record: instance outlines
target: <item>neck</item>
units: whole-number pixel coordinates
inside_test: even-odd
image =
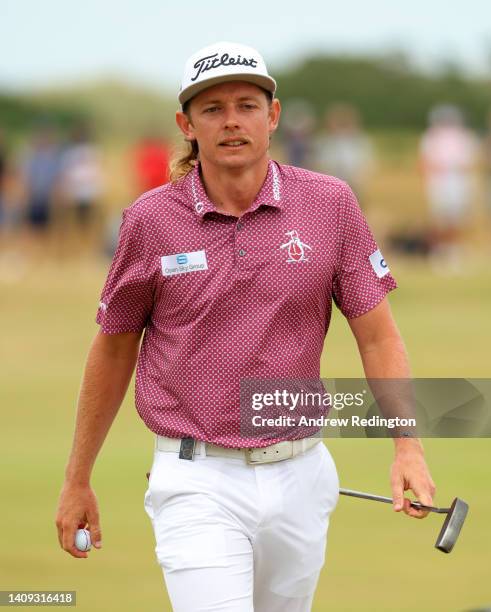
[[[209,198],[215,205],[216,210],[236,216],[240,216],[249,209],[262,186],[267,175],[269,159],[265,157],[262,161],[247,168],[231,169],[223,169],[210,164],[203,160],[201,164],[202,177],[206,192]]]

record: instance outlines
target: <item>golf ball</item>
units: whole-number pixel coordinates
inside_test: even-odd
[[[89,551],[91,548],[91,543],[90,532],[86,529],[78,529],[75,536],[75,545],[78,550],[83,551]]]

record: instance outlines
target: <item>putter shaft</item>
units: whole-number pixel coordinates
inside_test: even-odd
[[[355,497],[377,501],[392,504],[394,499],[388,497],[356,491],[348,489],[340,488],[340,494]],[[417,509],[428,510],[432,512],[439,513],[447,514],[450,510],[450,508],[440,508],[431,506],[427,506],[417,501],[411,501],[411,506]]]

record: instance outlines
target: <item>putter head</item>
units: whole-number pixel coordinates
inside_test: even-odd
[[[445,553],[450,553],[456,542],[468,512],[468,504],[459,498],[455,498],[446,517],[443,525],[436,542],[435,547],[439,550]]]

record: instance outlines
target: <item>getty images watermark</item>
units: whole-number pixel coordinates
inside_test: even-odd
[[[251,407],[255,411],[261,411],[265,408],[274,406],[288,412],[275,417],[266,417],[259,414],[252,415],[252,423],[253,427],[272,426],[283,426],[346,427],[350,425],[360,427],[382,426],[392,429],[399,427],[416,427],[416,417],[404,418],[396,416],[388,419],[375,414],[365,419],[359,414],[352,414],[348,417],[336,416],[330,410],[329,415],[313,416],[307,416],[306,412],[309,408],[316,407],[330,408],[339,412],[347,408],[358,407],[363,409],[365,402],[366,390],[355,393],[304,392],[300,391],[293,393],[283,389],[268,393],[253,392]]]
[[[241,380],[241,435],[263,440],[270,440],[274,438],[297,439],[308,436],[341,437],[491,437],[491,381],[487,379],[263,379],[250,379]]]

